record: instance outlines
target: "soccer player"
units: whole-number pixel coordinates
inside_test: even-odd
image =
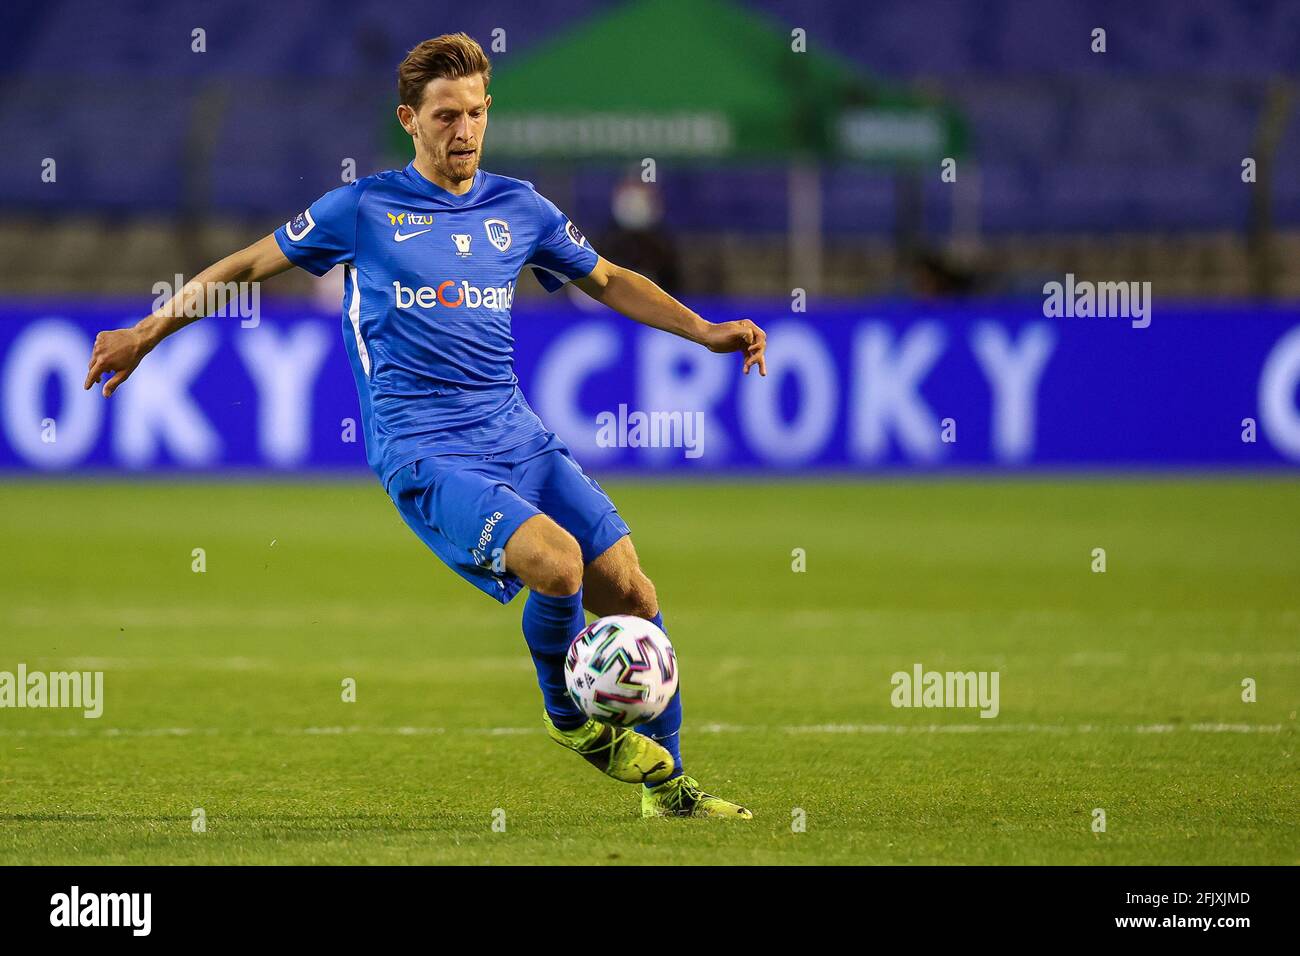
[[[765,333],[749,320],[710,324],[642,276],[600,258],[577,227],[528,183],[479,169],[490,107],[490,62],[478,43],[461,32],[426,40],[410,51],[398,68],[398,120],[413,142],[415,158],[405,169],[380,172],[327,193],[272,234],[206,268],[162,308],[128,329],[100,332],[95,341],[85,387],[109,376],[102,393],[109,397],[162,339],[200,317],[210,283],[257,282],[298,266],[320,277],[338,264],[346,267],[342,317],[343,336],[359,395],[368,461],[411,530],[452,570],[503,604],[528,587],[521,624],[544,698],[544,724],[551,738],[614,778],[641,786],[641,815],[751,819],[748,809],[707,793],[683,770],[679,739],[682,711],[679,691],[661,716],[633,731],[586,718],[566,692],[562,661],[570,641],[585,625],[584,608],[599,616],[628,613],[664,625],[655,588],[641,568],[626,525],[610,499],[531,409],[517,384],[512,361],[511,308],[518,274],[528,266],[549,292],[571,282],[591,297],[642,324],[687,338],[717,353],[742,352],[744,374],[756,367],[765,376]]]

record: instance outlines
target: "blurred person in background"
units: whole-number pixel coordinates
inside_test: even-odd
[[[667,291],[675,293],[680,291],[680,275],[679,256],[674,239],[663,227],[663,210],[659,190],[633,176],[625,179],[616,187],[611,198],[612,225],[602,239],[601,246],[610,258],[647,277]]]

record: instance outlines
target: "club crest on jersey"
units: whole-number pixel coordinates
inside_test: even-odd
[[[487,238],[492,246],[501,252],[507,251],[511,243],[511,236],[508,223],[500,219],[489,219],[484,221],[484,227]]]
[[[285,224],[286,234],[290,240],[295,242],[299,241],[307,235],[316,224],[309,210],[305,210]]]
[[[453,234],[451,237],[455,245],[457,251],[457,255],[461,257],[468,257],[472,254],[470,250],[471,236],[468,234]]]
[[[586,239],[582,232],[571,221],[567,220],[565,230],[568,237],[575,245],[582,247],[586,247]]]

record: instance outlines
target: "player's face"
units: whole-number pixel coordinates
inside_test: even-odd
[[[441,78],[430,81],[426,88],[424,99],[412,118],[417,152],[422,153],[436,172],[455,184],[471,180],[478,168],[491,98],[486,93],[482,75],[456,79]]]

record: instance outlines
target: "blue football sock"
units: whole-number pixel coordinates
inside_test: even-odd
[[[565,654],[572,640],[585,626],[581,589],[572,596],[553,597],[530,591],[522,616],[523,633],[533,659],[546,710],[557,729],[571,729],[581,726],[587,719],[568,694],[564,674]]]
[[[680,749],[680,731],[682,720],[680,681],[679,687],[663,713],[658,717],[634,728],[639,732],[657,741],[669,751],[674,758],[675,768],[668,780],[684,774]],[[650,621],[666,633],[663,623],[662,612],[658,611]]]

